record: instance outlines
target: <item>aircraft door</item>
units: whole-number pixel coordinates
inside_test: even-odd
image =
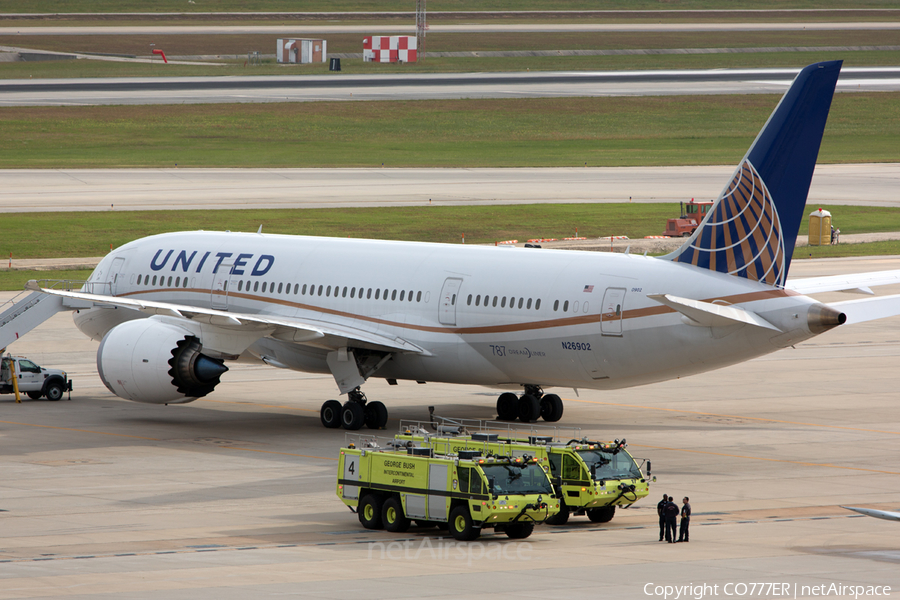
[[[117,292],[117,285],[120,279],[124,276],[121,272],[126,258],[118,257],[113,260],[109,273],[110,291],[111,295],[115,295]]]
[[[228,306],[228,301],[229,281],[233,265],[229,264],[221,264],[218,270],[213,276],[213,283],[211,291],[211,307],[214,309],[227,310]]]
[[[626,290],[623,288],[607,288],[604,294],[603,301],[601,308],[601,334],[607,336],[622,336],[622,317],[624,310],[624,301]]]
[[[447,278],[444,284],[441,293],[439,305],[439,323],[446,325],[456,325],[456,307],[458,300],[459,290],[463,280],[459,278]]]

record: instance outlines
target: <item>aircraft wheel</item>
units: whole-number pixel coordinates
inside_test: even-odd
[[[378,401],[374,401],[368,403],[365,407],[365,425],[371,429],[384,429],[387,423],[388,417],[388,410],[382,402]]]
[[[615,506],[609,506],[600,508],[588,509],[586,512],[589,519],[595,523],[602,523],[609,522],[613,517],[615,513]]]
[[[327,428],[337,428],[341,426],[341,420],[342,406],[340,402],[336,400],[329,400],[322,404],[320,411],[320,419],[323,425]]]
[[[540,401],[540,413],[544,421],[551,422],[558,422],[562,416],[564,408],[562,399],[558,395],[552,394],[545,394]]]
[[[541,413],[540,401],[534,396],[529,394],[525,394],[519,399],[518,408],[518,417],[523,422],[532,422],[537,420]]]
[[[365,408],[360,404],[353,401],[348,401],[343,406],[341,414],[341,421],[344,429],[353,431],[358,430],[362,427],[365,422]]]
[[[519,398],[513,393],[508,392],[500,395],[496,406],[498,415],[498,419],[506,421],[514,421],[518,416],[518,412]]]

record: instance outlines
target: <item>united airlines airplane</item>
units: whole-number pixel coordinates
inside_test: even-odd
[[[500,419],[559,421],[564,412],[560,396],[542,391],[549,387],[613,389],[672,379],[724,367],[785,348],[843,324],[900,314],[900,296],[877,297],[825,305],[802,294],[900,282],[898,272],[787,282],[787,276],[841,62],[825,62],[803,68],[770,117],[704,221],[680,249],[662,258],[620,254],[203,231],[162,234],[131,242],[105,256],[80,292],[41,290],[66,298],[67,306],[81,306],[74,317],[78,329],[100,342],[97,363],[102,382],[117,396],[134,401],[159,404],[186,403],[213,392],[231,360],[256,360],[280,368],[332,374],[345,401],[327,400],[320,410],[325,427],[384,427],[388,414],[383,402],[368,401],[360,388],[370,378],[483,385],[505,390],[496,401]]]

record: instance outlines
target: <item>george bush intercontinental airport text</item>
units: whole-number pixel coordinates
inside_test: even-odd
[[[813,585],[779,582],[756,583],[692,584],[674,586],[648,583],[643,586],[644,594],[669,600],[689,599],[700,600],[711,597],[772,598],[805,598],[810,597],[863,598],[885,596],[891,596],[891,587],[875,585],[847,585],[840,583],[822,583]]]

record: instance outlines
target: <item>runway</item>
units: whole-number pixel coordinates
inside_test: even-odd
[[[499,23],[482,24],[470,23],[429,24],[428,33],[564,33],[587,32],[600,33],[623,32],[653,33],[662,32],[678,32],[693,33],[729,31],[744,32],[825,31],[887,31],[900,29],[900,21],[843,22],[819,22],[815,21],[793,22],[749,22],[697,23],[523,23],[519,24]],[[231,35],[268,34],[275,36],[294,37],[346,33],[389,35],[416,35],[415,22],[413,18],[402,24],[387,22],[357,25],[340,24],[334,25],[289,24],[269,25],[250,24],[238,25],[146,25],[48,26],[23,24],[15,27],[0,27],[0,36],[133,35]]]
[[[717,70],[476,73],[363,75],[289,76],[114,78],[0,80],[0,106],[48,106],[269,102],[350,101],[481,98],[500,98],[715,94],[783,93],[800,69],[715,69]],[[837,91],[900,91],[900,67],[848,68],[842,70]]]
[[[844,511],[842,505],[898,510],[900,475],[896,462],[900,432],[896,398],[896,365],[900,355],[900,318],[840,328],[790,349],[731,368],[666,383],[614,392],[556,390],[567,400],[562,423],[596,439],[627,438],[631,453],[651,460],[657,478],[649,497],[602,526],[574,516],[565,527],[540,526],[527,541],[486,534],[475,544],[461,546],[435,529],[412,529],[404,534],[366,531],[334,495],[336,456],[345,436],[318,425],[319,404],[336,393],[332,377],[236,365],[210,397],[184,406],[148,406],[116,399],[101,385],[94,366],[96,345],[76,331],[69,315],[61,314],[10,347],[46,366],[68,369],[75,385],[72,401],[15,403],[0,395],[0,599],[47,598],[235,599],[282,595],[310,598],[552,598],[641,598],[656,597],[655,586],[710,585],[703,598],[774,598],[772,594],[749,594],[750,584],[786,583],[789,597],[818,585],[900,586],[897,525]],[[370,398],[384,401],[392,412],[386,435],[395,431],[399,419],[425,418],[429,404],[445,416],[492,418],[496,392],[476,387],[372,381],[365,388]],[[694,512],[690,544],[659,544],[655,504],[663,493],[690,497]],[[900,268],[900,257],[792,261],[792,277]]]
[[[618,202],[667,202],[716,198],[731,177],[735,166],[673,167],[430,169],[97,169],[0,170],[0,212],[14,212],[279,208],[338,208],[347,207]],[[809,195],[809,203],[885,206],[900,206],[900,164],[817,165]]]

